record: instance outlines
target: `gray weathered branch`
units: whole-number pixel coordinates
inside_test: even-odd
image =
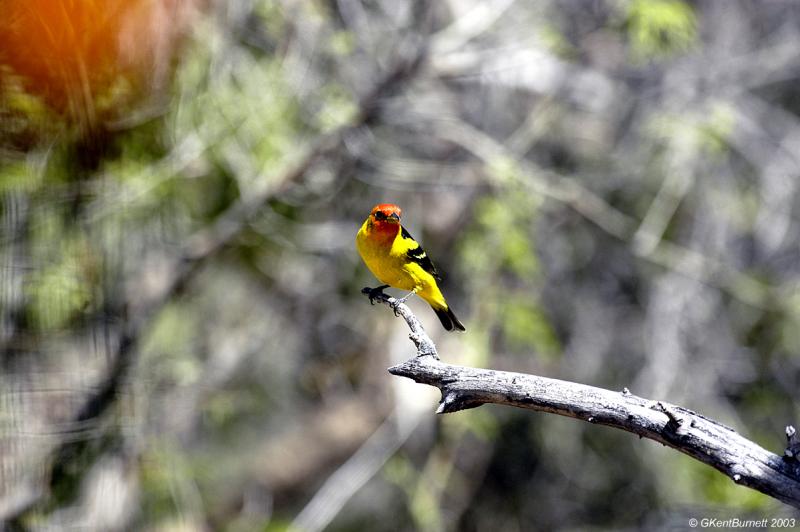
[[[448,413],[493,403],[557,414],[624,430],[662,443],[713,467],[729,477],[738,484],[755,489],[800,509],[800,464],[797,460],[798,442],[793,428],[787,427],[788,446],[783,458],[745,438],[729,427],[683,407],[660,401],[653,401],[633,395],[626,389],[618,392],[576,383],[526,374],[452,365],[441,361],[436,354],[435,346],[409,308],[385,294],[374,299],[389,305],[406,320],[412,332],[410,336],[418,351],[417,356],[388,369],[390,373],[439,388],[443,395],[436,413]]]

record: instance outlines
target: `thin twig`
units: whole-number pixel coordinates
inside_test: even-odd
[[[383,423],[345,463],[331,475],[295,519],[292,524],[291,530],[307,532],[315,532],[323,530],[341,510],[350,498],[371,479],[375,476],[394,453],[406,441],[416,424],[401,428],[394,416],[386,419]]]
[[[416,346],[418,351],[418,356],[429,356],[438,359],[438,355],[434,343],[425,331],[421,323],[408,306],[391,296],[381,293],[376,296],[370,296],[371,289],[367,287],[362,289],[362,293],[370,297],[370,302],[377,301],[386,304],[394,310],[395,314],[404,318],[411,331],[409,337]]]

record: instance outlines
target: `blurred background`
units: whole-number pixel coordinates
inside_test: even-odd
[[[424,245],[444,275],[443,289],[468,331],[447,335],[423,301],[410,300],[446,362],[541,374],[673,402],[717,419],[779,455],[785,444],[784,425],[797,422],[800,375],[800,240],[798,236],[800,144],[800,5],[793,1],[654,0],[560,1],[250,0],[3,0],[0,43],[0,518],[9,530],[470,531],[682,529],[690,517],[775,517],[793,515],[790,509],[673,450],[623,432],[550,415],[494,406],[443,416],[434,415],[439,392],[387,374],[386,368],[415,354],[406,325],[383,306],[370,307],[359,289],[377,284],[353,249],[355,233],[375,202],[401,204],[406,226]]]

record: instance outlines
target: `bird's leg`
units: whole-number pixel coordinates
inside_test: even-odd
[[[389,288],[389,284],[385,284],[374,288],[366,287],[362,289],[362,293],[366,295],[369,299],[371,304],[374,305],[374,300],[379,297],[383,295],[383,291],[385,288]]]
[[[416,289],[409,293],[405,296],[401,298],[396,300],[395,304],[398,305],[405,302],[407,300],[412,296],[416,294],[417,290]]]
[[[399,299],[396,299],[394,303],[391,304],[392,308],[396,317],[398,315],[397,310],[397,306],[404,303],[407,300],[412,296],[416,294],[418,290],[416,287],[414,290],[413,290],[405,296]]]

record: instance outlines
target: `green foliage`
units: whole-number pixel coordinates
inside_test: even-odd
[[[202,362],[195,355],[199,315],[187,311],[187,307],[180,303],[176,302],[165,307],[154,320],[149,334],[142,348],[153,383],[165,386],[183,386],[196,382],[202,371]]]
[[[578,50],[574,47],[557,27],[546,22],[539,30],[539,37],[547,49],[557,56],[564,59],[574,59],[578,54]]]
[[[314,122],[319,130],[325,132],[330,131],[343,126],[353,121],[357,112],[358,108],[351,95],[347,92],[345,88],[337,84],[331,84],[326,86],[321,90],[322,106],[315,118]]]
[[[560,344],[548,319],[544,314],[539,305],[525,297],[516,296],[506,300],[501,310],[502,320],[502,329],[504,337],[512,349],[520,351],[532,348],[535,353],[552,357],[560,352]]]
[[[69,323],[92,306],[101,303],[93,298],[94,288],[99,272],[99,266],[92,250],[84,235],[76,231],[65,230],[62,225],[61,213],[54,211],[42,215],[41,223],[33,234],[38,235],[36,262],[42,264],[29,279],[25,287],[25,294],[29,303],[27,307],[29,321],[32,326],[41,331],[59,330],[68,327]],[[51,243],[57,244],[51,247]]]
[[[500,423],[490,410],[473,409],[462,412],[457,416],[452,416],[445,418],[442,422],[445,429],[449,433],[449,437],[457,441],[465,434],[470,434],[485,442],[491,442],[497,437],[500,427]]]
[[[64,328],[77,313],[84,309],[90,300],[89,290],[85,283],[81,282],[79,271],[72,265],[62,264],[40,271],[27,287],[27,294],[30,299],[29,310],[29,320],[38,330],[55,330]]]
[[[498,197],[487,196],[478,201],[474,208],[475,225],[467,234],[462,249],[462,256],[471,271],[476,271],[480,274],[496,273],[505,270],[522,279],[531,280],[537,275],[539,266],[533,246],[531,234],[534,219],[535,205],[531,205],[530,198],[512,193],[505,193]]]
[[[692,493],[702,493],[705,499],[712,503],[735,508],[741,511],[763,511],[773,505],[773,500],[767,496],[757,491],[742,489],[728,477],[711,468],[694,461],[684,466],[688,468],[691,477],[696,488]]]
[[[153,439],[148,447],[142,454],[140,462],[139,479],[142,485],[144,498],[141,502],[143,509],[143,516],[147,516],[147,522],[152,525],[168,523],[184,513],[187,503],[187,498],[197,496],[193,491],[197,470],[188,459],[182,448],[173,441],[165,439]]]
[[[261,529],[265,532],[294,532],[294,530],[291,525],[292,525],[292,520],[287,518],[273,518],[268,521],[268,523]]]
[[[697,41],[697,23],[694,11],[687,3],[681,0],[631,0],[627,5],[626,21],[628,34],[631,41],[633,55],[638,60],[649,60],[669,57],[689,50]]]
[[[460,253],[465,267],[475,278],[500,280],[490,285],[474,287],[481,294],[478,300],[488,311],[510,349],[521,352],[532,351],[551,356],[559,352],[560,346],[552,327],[537,301],[538,285],[541,273],[534,246],[532,233],[538,204],[530,196],[517,192],[517,187],[512,185],[503,194],[481,198],[474,206],[474,223],[465,234]],[[514,167],[495,165],[495,172],[509,180],[516,180]]]
[[[239,51],[229,71],[219,73],[210,70],[210,64],[201,52],[193,56],[179,73],[179,83],[182,88],[181,103],[174,118],[174,135],[181,138],[199,135],[202,142],[209,147],[211,161],[238,179],[238,184],[246,194],[249,188],[260,188],[269,184],[263,180],[271,174],[265,171],[273,168],[297,148],[296,136],[300,127],[297,116],[297,105],[290,91],[285,85],[279,63],[259,60],[245,51]]]
[[[282,5],[279,1],[273,0],[256,0],[253,4],[253,15],[257,17],[260,23],[264,25],[270,35],[279,36],[283,36],[287,29],[287,22],[284,10]]]
[[[41,172],[36,172],[29,163],[21,161],[13,161],[15,162],[0,163],[0,194],[4,193],[19,192],[34,192],[40,187],[43,176]]]
[[[735,115],[730,106],[722,102],[712,105],[707,115],[707,119],[701,122],[699,126],[699,133],[702,148],[709,154],[719,156],[727,152],[729,148],[729,138],[733,134],[735,127]]]
[[[236,438],[247,430],[253,422],[259,418],[265,407],[271,404],[271,394],[257,383],[238,383],[235,387],[223,389],[209,397],[201,407],[204,424],[210,432],[219,435],[220,440],[235,444]]]
[[[792,290],[786,290],[784,307],[787,314],[784,316],[778,316],[774,323],[779,324],[779,330],[780,348],[795,356],[800,356],[800,287],[796,287]],[[757,331],[763,335],[763,329]]]
[[[349,31],[338,31],[333,33],[330,39],[330,50],[335,54],[341,56],[347,56],[351,54],[355,51],[356,44],[355,35]]]
[[[28,150],[40,144],[43,137],[48,137],[58,130],[60,125],[60,119],[45,103],[42,98],[25,90],[24,80],[0,62],[0,149],[5,148],[24,150]],[[6,173],[0,169],[0,188]]]
[[[714,102],[698,112],[675,112],[651,115],[646,128],[647,133],[660,140],[671,142],[682,142],[701,151],[706,155],[714,157],[721,157],[728,151],[729,139],[734,130],[734,118],[731,109],[725,104],[721,102]]]
[[[431,476],[431,470],[417,471],[407,457],[397,456],[391,459],[384,468],[384,474],[388,480],[402,489],[406,496],[408,503],[408,509],[417,530],[424,531],[432,531],[441,530],[443,526],[443,518],[438,503],[439,491],[445,487],[447,480],[447,473],[440,471]]]

